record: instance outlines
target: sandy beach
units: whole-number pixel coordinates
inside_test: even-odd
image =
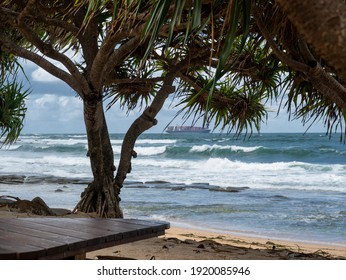
[[[153,238],[91,252],[87,253],[87,258],[95,260],[100,259],[131,259],[148,260],[152,259],[161,260],[225,260],[229,259],[238,260],[279,260],[286,259],[290,260],[299,259],[308,259],[312,260],[325,259],[346,259],[346,247],[341,247],[331,246],[327,244],[310,244],[299,242],[246,237],[200,230],[173,227],[166,231],[166,234],[157,238]],[[36,217],[36,215],[25,213],[21,213],[7,207],[0,207],[0,218]],[[66,217],[86,217],[95,218],[93,214],[78,213],[78,214],[63,215]]]
[[[261,260],[308,259],[312,260],[323,259],[346,259],[346,248],[340,247],[336,247],[320,244],[311,244],[296,242],[281,241],[269,239],[254,238],[224,234],[198,230],[173,227],[167,231],[166,235],[158,238],[154,238],[92,252],[86,255],[91,259],[105,259],[130,258],[144,260],[154,259],[161,260],[226,260],[230,259],[235,260]]]

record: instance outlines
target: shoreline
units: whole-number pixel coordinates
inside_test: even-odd
[[[255,232],[251,232],[243,230],[226,230],[218,228],[209,228],[206,230],[201,227],[202,226],[187,223],[171,222],[171,227],[179,229],[183,231],[190,230],[196,232],[204,232],[217,235],[224,235],[251,240],[273,240],[278,243],[297,244],[302,244],[316,246],[323,246],[327,247],[344,248],[346,252],[346,239],[344,243],[338,242],[331,242],[320,240],[307,240],[295,238],[291,238],[287,236],[283,237],[256,234]]]
[[[287,259],[291,260],[302,259],[308,259],[312,260],[323,259],[346,259],[346,247],[340,246],[333,246],[329,244],[320,244],[295,241],[280,240],[268,237],[269,238],[252,237],[230,233],[216,232],[211,229],[197,229],[172,226],[164,236],[130,243],[87,253],[87,259],[129,259],[147,260],[151,259],[162,260],[201,260],[205,259],[214,260],[230,259],[237,260],[274,260]],[[8,218],[43,217],[27,213],[22,213],[15,211],[11,211],[5,207],[0,207],[0,218]],[[60,216],[56,217],[77,218],[95,218],[94,214],[79,213]],[[53,218],[53,216],[46,216]]]
[[[87,256],[90,259],[125,259],[130,258],[142,260],[154,259],[161,260],[220,260],[224,259],[243,260],[277,260],[284,259],[288,260],[305,259],[315,260],[322,259],[346,259],[346,247],[333,246],[329,246],[318,244],[311,244],[299,242],[291,242],[267,238],[253,238],[228,234],[217,233],[207,230],[200,230],[172,227],[166,231],[165,236],[135,242],[88,253]]]
[[[206,230],[194,229],[188,229],[177,227],[173,227],[172,233],[168,234],[177,235],[182,235],[189,234],[186,232],[192,231],[194,235],[197,240],[202,240],[204,237],[220,239],[222,236],[226,244],[236,245],[237,244],[250,244],[254,246],[263,247],[271,249],[273,245],[277,247],[283,247],[294,250],[302,250],[306,252],[312,253],[318,250],[334,252],[341,252],[346,258],[346,245],[334,244],[319,242],[295,240],[282,239],[269,237],[265,237],[245,235],[233,233],[221,232],[216,232],[211,229]]]

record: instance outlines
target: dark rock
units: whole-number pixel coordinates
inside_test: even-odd
[[[8,196],[1,196],[0,199],[0,205],[10,205],[15,204],[17,200],[12,199],[7,197]]]
[[[124,185],[124,188],[131,189],[137,188],[141,189],[150,188],[149,186],[142,184],[138,185],[134,184],[130,184],[132,185]]]
[[[158,180],[154,180],[156,181],[148,181],[144,183],[147,184],[156,184],[154,185],[159,184],[169,184],[170,182]]]
[[[173,243],[180,244],[182,241],[180,239],[173,237],[168,237],[170,238],[166,238],[165,241],[172,242]]]
[[[51,176],[34,176],[14,175],[4,175],[0,176],[0,183],[5,184],[12,184],[10,185],[19,184],[34,184],[45,183],[64,184],[86,184],[90,182],[90,179],[78,178],[67,178]]]
[[[4,184],[8,184],[12,185],[17,184],[23,184],[24,182],[25,176],[17,175],[3,175],[1,176],[0,177],[0,183]]]
[[[126,186],[134,184],[135,185],[140,185],[144,183],[140,181],[125,181],[124,184]]]
[[[190,244],[190,245],[195,243],[195,241],[191,239],[187,239],[182,242],[185,244]]]
[[[212,186],[208,183],[195,183],[187,185],[188,188],[197,189],[204,189],[206,190],[212,188],[218,188],[218,186]]]
[[[210,188],[209,191],[227,192],[233,192],[233,193],[242,191],[243,190],[248,189],[248,187],[229,187],[225,188]]]
[[[72,212],[70,210],[62,208],[50,208],[53,213],[57,216],[62,216],[72,214]]]
[[[40,197],[35,197],[32,201],[26,200],[21,200],[19,199],[15,204],[11,205],[11,207],[16,208],[21,212],[30,213],[38,215],[49,216],[55,216],[55,214]]]
[[[186,189],[186,187],[174,187],[170,189],[173,191],[185,191]]]
[[[201,182],[203,183],[193,183],[189,185],[191,186],[209,186],[209,183],[205,183]]]
[[[229,188],[212,188],[210,189],[209,190],[209,191],[220,192],[235,192],[233,193],[238,192],[240,191],[239,189]]]
[[[187,189],[185,188],[188,187],[184,184],[169,184],[165,185],[161,184],[163,185],[157,185],[153,186],[153,188],[158,189],[177,190]]]
[[[38,211],[36,212],[41,212],[42,214],[40,215],[55,215],[54,213],[43,200],[39,197],[35,197],[31,202],[32,202],[35,208],[37,208]]]
[[[63,190],[61,189],[56,189],[55,192],[63,192]]]
[[[42,182],[42,180],[43,182],[42,177],[36,176],[30,176],[26,178],[25,181],[26,184],[38,184]]]

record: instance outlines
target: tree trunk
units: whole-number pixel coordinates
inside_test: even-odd
[[[346,53],[343,48],[346,44],[346,34],[345,30],[346,22],[346,5],[344,1],[338,0],[331,1],[317,0],[307,0],[303,1],[299,0],[293,0],[289,1],[285,0],[276,0],[276,1],[284,11],[293,24],[297,29],[299,33],[303,35],[307,42],[311,44],[316,52],[324,58],[330,66],[332,66],[345,81],[346,79]]]
[[[160,90],[156,95],[153,100],[152,104],[147,108],[144,111],[132,124],[125,135],[122,146],[121,152],[120,159],[117,172],[115,179],[115,183],[120,190],[126,178],[127,174],[131,172],[131,158],[138,156],[134,150],[135,144],[139,136],[145,131],[157,124],[157,120],[155,119],[158,113],[162,108],[165,102],[169,95],[175,91],[173,84],[175,78],[176,72],[167,73],[165,78],[164,83]]]
[[[115,169],[114,164],[114,156],[106,123],[103,107],[102,98],[89,100],[84,100],[84,119],[86,128],[88,143],[88,155],[90,158],[92,172],[94,181],[88,185],[88,186],[82,194],[80,202],[76,206],[75,210],[85,212],[94,212],[103,217],[122,218],[123,216],[119,203],[120,203],[120,198],[119,196],[120,190],[114,182],[114,173]]]

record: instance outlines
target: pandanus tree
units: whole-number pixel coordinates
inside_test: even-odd
[[[21,82],[17,81],[17,75],[21,68],[16,59],[0,49],[0,60],[1,64],[0,73],[0,139],[3,139],[0,146],[11,144],[16,141],[23,127],[23,122],[26,112],[25,99],[28,94],[28,90],[25,90]]]
[[[301,117],[304,122],[324,117],[329,131],[342,120],[345,106],[344,83],[333,70],[333,65],[321,58],[312,45],[301,34],[275,1],[260,1],[242,0],[224,1],[202,0],[188,1],[184,0],[170,1],[131,1],[89,0],[73,1],[7,0],[0,3],[0,48],[12,56],[29,60],[66,83],[73,89],[83,102],[83,111],[93,180],[82,194],[76,210],[99,213],[103,217],[123,217],[120,205],[120,192],[127,175],[131,170],[131,159],[135,154],[135,143],[138,137],[157,123],[156,116],[169,96],[173,95],[178,99],[186,117],[192,116],[196,119],[202,117],[205,121],[229,131],[240,132],[258,130],[267,116],[265,103],[281,96],[287,101],[287,108],[294,117]],[[114,166],[114,157],[105,117],[105,109],[118,102],[125,109],[131,110],[139,106],[142,112],[129,128],[124,138],[118,165]]]
[[[215,42],[206,39],[214,29],[207,28],[210,21],[210,10],[201,17],[194,16],[194,23],[189,21],[196,5],[185,4],[177,9],[173,2],[169,5],[164,1],[72,1],[44,1],[34,0],[24,1],[1,1],[1,21],[0,42],[2,49],[14,56],[32,61],[45,70],[68,84],[82,100],[84,108],[84,115],[93,180],[83,193],[76,209],[87,212],[96,211],[102,216],[115,217],[122,217],[119,193],[131,165],[134,144],[138,136],[158,122],[155,118],[168,96],[176,91],[173,84],[178,76],[193,76],[192,73],[200,71],[210,54],[210,49]],[[109,98],[110,104],[118,102],[130,108],[143,103],[143,113],[131,126],[124,139],[119,163],[116,170],[114,163],[114,157],[104,113],[104,98]],[[216,16],[221,16],[223,9],[229,4],[225,1],[215,7]],[[173,25],[168,24],[172,14],[180,19]],[[188,28],[194,29],[194,32],[187,32]],[[165,41],[169,36],[170,42]]]

